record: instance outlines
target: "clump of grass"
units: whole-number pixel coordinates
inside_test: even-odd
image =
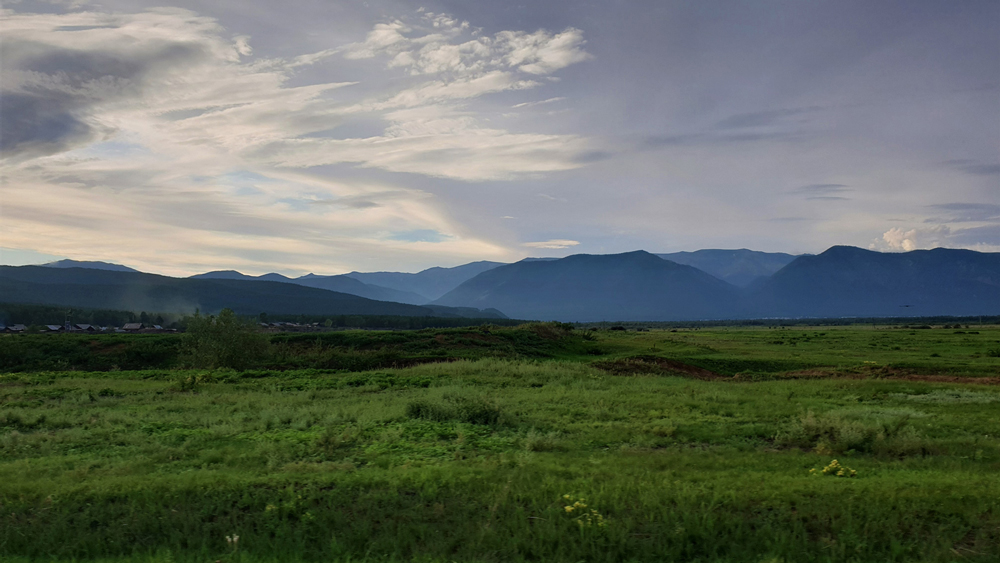
[[[358,438],[359,434],[358,430],[352,427],[342,429],[328,428],[315,440],[314,444],[317,450],[327,456],[331,456],[340,450],[348,448],[354,445]]]
[[[472,424],[494,426],[501,424],[503,414],[501,408],[493,402],[481,397],[467,397],[458,395],[444,396],[444,402],[437,403],[423,400],[412,401],[406,405],[405,413],[408,418],[429,420],[437,422],[462,422]]]
[[[895,398],[899,398],[921,403],[946,404],[984,404],[999,401],[1000,397],[994,394],[987,393],[965,389],[948,389],[946,390],[936,390],[929,393],[912,395],[908,394],[892,394],[891,396]]]
[[[173,390],[179,392],[189,392],[194,393],[198,392],[203,384],[214,382],[214,376],[210,373],[200,373],[198,374],[182,374],[175,378]]]
[[[776,436],[776,442],[780,445],[810,449],[825,455],[856,452],[890,456],[903,456],[929,452],[932,448],[930,443],[920,435],[910,424],[911,413],[892,415],[885,412],[873,413],[855,412],[815,414],[809,410]]]
[[[654,436],[665,438],[673,437],[676,434],[677,426],[666,420],[659,420],[646,425],[643,428],[644,431]]]
[[[526,434],[522,441],[522,445],[525,450],[535,452],[552,451],[556,451],[564,449],[557,432],[542,433],[534,429],[530,429]]]

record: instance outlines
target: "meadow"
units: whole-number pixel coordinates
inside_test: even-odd
[[[356,331],[272,336],[250,366],[237,369],[206,362],[180,336],[8,336],[0,342],[0,557],[5,561],[243,561],[609,561],[775,562],[996,561],[1000,556],[1000,332],[997,326],[714,328],[635,331],[583,330],[556,323],[516,326],[394,332]]]

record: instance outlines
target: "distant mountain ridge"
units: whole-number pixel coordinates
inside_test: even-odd
[[[523,261],[490,269],[469,280],[433,303],[437,305],[495,308],[515,317],[565,321],[636,320],[684,320],[710,318],[727,318],[737,306],[738,291],[735,287],[691,266],[676,264],[644,251],[610,255],[592,255],[582,254],[552,261]]]
[[[253,281],[269,281],[294,284],[302,286],[341,292],[380,301],[388,301],[418,305],[422,305],[431,301],[413,292],[404,291],[367,284],[345,275],[321,276],[310,274],[296,278],[292,278],[276,273],[271,273],[258,276],[249,276],[233,270],[223,270],[190,276],[191,279],[227,279]]]
[[[784,253],[771,253],[742,249],[734,250],[712,249],[705,249],[692,252],[680,252],[660,254],[655,255],[670,261],[695,267],[738,287],[745,287],[772,275],[795,259],[795,255]]]
[[[175,278],[153,274],[86,268],[54,268],[39,266],[0,266],[0,300],[12,303],[32,303],[86,308],[165,312],[193,312],[196,308],[210,314],[227,307],[244,315],[271,314],[436,316],[454,317],[475,316],[479,318],[503,318],[501,313],[490,311],[477,312],[467,309],[431,308],[399,303],[373,300],[350,294],[283,282],[236,279],[205,279]]]
[[[80,261],[67,259],[41,264],[41,266],[53,268],[81,268],[113,271],[126,272],[138,272],[138,270],[123,265],[100,261]]]
[[[397,310],[405,312],[364,314],[418,314],[430,316],[510,316],[516,318],[572,321],[667,320],[766,318],[974,315],[1000,315],[1000,254],[941,248],[900,253],[884,253],[837,245],[820,254],[795,256],[782,253],[716,249],[655,255],[642,251],[610,255],[576,255],[563,258],[530,258],[511,264],[482,261],[451,268],[431,268],[418,273],[382,272],[291,278],[275,273],[251,277],[235,271],[219,271],[193,276],[187,281],[222,284],[241,296],[226,296],[217,286],[184,287],[182,292],[176,278],[142,274],[124,266],[100,262],[61,261],[35,270],[66,278],[53,283],[19,278],[5,270],[0,276],[3,297],[16,302],[67,303],[66,295],[77,295],[77,306],[131,308],[136,295],[143,296],[148,310],[176,303],[204,300],[206,310],[227,300],[249,309],[274,310],[277,305],[316,310],[294,299],[312,300],[320,307],[334,308],[329,294],[339,295],[338,307],[357,297],[354,310]],[[108,296],[93,288],[84,290],[74,285],[91,275],[80,272],[102,272],[94,275],[149,276],[128,282],[113,282]],[[392,309],[417,305],[417,309]],[[320,291],[307,295],[296,291]]]
[[[495,307],[514,317],[566,321],[731,319],[746,318],[913,316],[1000,314],[1000,253],[983,253],[967,250],[939,249],[901,253],[880,253],[852,247],[834,247],[821,254],[798,256],[771,276],[753,283],[750,287],[738,288],[691,266],[680,265],[643,251],[613,255],[576,255],[553,261],[521,262],[493,269],[474,277],[433,303],[451,306]]]
[[[882,253],[849,246],[835,246],[817,256],[800,256],[750,292],[745,315],[790,316],[803,317],[979,315],[1000,313],[1000,253],[983,253],[969,250],[940,248],[899,253]]]
[[[462,283],[483,272],[505,264],[499,262],[480,261],[449,268],[439,267],[429,268],[417,273],[385,272],[374,272],[370,273],[352,272],[344,275],[366,283],[402,291],[417,293],[431,301],[436,300]]]

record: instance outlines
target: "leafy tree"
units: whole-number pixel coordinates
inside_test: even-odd
[[[192,364],[198,367],[245,369],[256,365],[268,357],[270,344],[268,337],[259,332],[254,324],[237,316],[232,310],[227,308],[222,310],[218,316],[204,316],[198,313],[187,319],[186,345]]]

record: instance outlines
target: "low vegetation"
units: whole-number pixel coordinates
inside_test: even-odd
[[[485,327],[404,332],[341,332],[269,336],[262,357],[236,368],[205,360],[181,336],[12,336],[0,338],[5,371],[0,380],[0,559],[20,561],[566,561],[995,561],[1000,555],[1000,439],[997,424],[1000,360],[986,353],[1000,341],[999,329],[874,330],[863,327],[624,331],[582,331],[565,325],[537,324],[513,328]],[[132,346],[171,353],[124,366],[87,370],[84,355],[123,354]],[[63,367],[38,369],[24,343],[44,343]]]

